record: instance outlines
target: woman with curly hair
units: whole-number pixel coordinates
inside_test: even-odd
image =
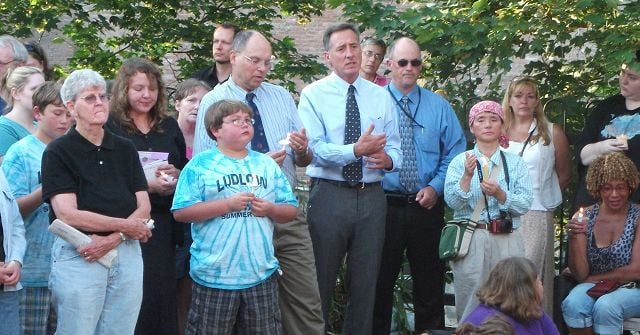
[[[135,334],[177,334],[176,290],[175,285],[175,245],[183,236],[182,225],[175,224],[170,209],[176,184],[180,171],[187,161],[185,141],[176,120],[168,115],[165,88],[159,68],[149,60],[138,58],[124,60],[114,82],[110,104],[111,118],[109,126],[115,133],[131,140],[138,150],[164,156],[160,161],[167,160],[153,171],[146,171],[151,203],[151,218],[156,221],[152,239],[141,247],[144,264],[144,285],[142,305]]]
[[[563,317],[572,334],[618,334],[622,332],[623,320],[632,317],[640,316],[640,289],[635,288],[635,281],[640,280],[640,239],[635,239],[638,231],[638,218],[640,214],[640,206],[630,200],[630,196],[638,187],[640,176],[633,162],[622,153],[613,153],[597,157],[590,165],[586,177],[586,187],[591,196],[599,200],[597,204],[580,209],[566,227],[569,237],[569,267],[574,278],[580,282],[569,294],[562,304]],[[598,283],[603,281],[614,281],[620,284],[633,282],[632,285],[624,285],[597,298],[592,297],[588,291]]]
[[[503,318],[511,324],[516,334],[549,335],[559,334],[559,331],[551,319],[542,309],[540,304],[544,290],[535,265],[529,259],[522,257],[512,257],[501,260],[494,268],[476,295],[481,303],[471,312],[464,322],[479,326],[492,317],[498,316]]]

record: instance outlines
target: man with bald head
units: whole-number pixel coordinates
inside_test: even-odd
[[[444,280],[444,263],[437,257],[440,232],[444,224],[444,205],[443,200],[444,182],[448,165],[455,156],[465,150],[466,142],[461,126],[450,104],[440,96],[416,84],[422,68],[422,55],[418,44],[412,39],[404,37],[395,41],[388,50],[387,68],[391,70],[392,81],[385,89],[394,102],[400,133],[402,139],[403,165],[399,171],[386,173],[382,183],[387,199],[387,214],[384,245],[380,270],[377,283],[373,333],[388,335],[390,331],[393,300],[393,290],[405,252],[409,261],[413,285],[413,300],[416,334],[421,334],[430,329],[438,329],[444,326],[443,308]]]
[[[209,107],[219,100],[234,99],[246,102],[254,111],[254,137],[251,143],[251,148],[269,155],[279,164],[295,190],[297,183],[295,166],[305,167],[312,161],[313,153],[309,146],[306,133],[298,116],[295,103],[290,93],[284,88],[265,82],[265,78],[271,68],[272,63],[272,50],[269,41],[259,32],[248,30],[237,33],[232,45],[229,59],[232,66],[230,78],[205,95],[199,107],[194,140],[194,155],[209,149],[215,144],[207,134],[204,124],[204,117]],[[280,264],[281,273],[277,274],[279,289],[279,302],[283,334],[323,334],[324,328],[314,260],[313,249],[305,215],[300,209],[296,220],[288,223],[278,224],[274,227],[274,238],[275,252]],[[282,140],[288,138],[290,144],[283,144]]]
[[[28,53],[23,44],[18,40],[12,36],[8,35],[2,35],[0,38],[0,78],[4,79],[5,76],[8,70],[23,65],[27,61]],[[0,115],[4,113],[6,103],[0,96]],[[0,80],[0,84],[4,80]],[[2,89],[0,85],[0,92]]]

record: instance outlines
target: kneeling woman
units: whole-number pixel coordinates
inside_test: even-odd
[[[640,206],[630,201],[631,196],[640,183],[640,176],[633,162],[622,153],[613,153],[597,157],[589,166],[586,177],[586,187],[590,195],[599,200],[596,204],[584,209],[584,214],[578,212],[566,227],[569,237],[569,266],[573,275],[580,283],[569,294],[562,304],[563,318],[574,334],[616,334],[621,334],[624,319],[640,316],[640,288],[622,287],[595,299],[586,293],[599,281],[612,280],[621,284],[640,280],[640,239],[636,239],[638,232],[638,219],[640,215]]]
[[[500,260],[513,256],[524,256],[524,248],[522,240],[517,230],[520,224],[519,216],[527,212],[533,199],[532,188],[526,163],[517,155],[501,151],[499,143],[502,134],[503,116],[502,107],[495,101],[482,101],[472,107],[468,117],[470,129],[476,140],[476,144],[473,150],[465,152],[455,157],[449,165],[445,182],[445,201],[454,211],[454,219],[470,219],[480,222],[473,235],[467,256],[452,262],[457,315],[459,320],[464,319],[479,303],[474,295],[489,274],[491,270]],[[493,225],[489,223],[497,219],[504,223],[511,221],[512,225]]]

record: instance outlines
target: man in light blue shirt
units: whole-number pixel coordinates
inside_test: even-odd
[[[413,152],[404,153],[401,171],[387,173],[382,181],[388,204],[384,247],[377,287],[373,334],[390,334],[394,286],[406,251],[410,266],[413,285],[413,302],[415,317],[415,329],[418,334],[430,329],[440,329],[444,327],[443,303],[445,263],[438,258],[439,235],[444,223],[444,185],[447,168],[451,160],[465,149],[466,142],[461,126],[450,104],[440,96],[417,85],[417,80],[421,70],[422,55],[419,46],[414,40],[404,37],[395,41],[389,48],[387,68],[391,70],[392,82],[385,89],[394,102],[396,114],[401,128],[404,124],[408,135],[402,137],[402,141],[411,141],[410,148],[405,149],[406,142],[402,142],[403,153],[407,149]],[[409,173],[413,177],[405,178],[403,172]]]
[[[347,254],[347,288],[349,300],[342,334],[371,334],[376,282],[384,238],[386,203],[381,184],[385,171],[396,171],[401,164],[400,142],[393,103],[388,93],[382,88],[360,77],[359,72],[362,54],[359,43],[359,33],[355,25],[343,23],[328,27],[323,36],[324,57],[334,70],[332,74],[308,86],[302,91],[298,111],[307,131],[314,158],[307,171],[312,181],[307,213],[313,244],[325,324],[328,324],[329,310],[338,272]]]
[[[232,46],[231,56],[232,72],[229,79],[204,96],[199,107],[194,138],[194,155],[210,149],[215,146],[215,142],[207,134],[204,123],[204,117],[211,104],[224,99],[234,99],[247,102],[249,94],[253,94],[252,100],[259,112],[268,148],[267,153],[278,163],[285,174],[292,188],[297,186],[296,166],[306,167],[311,161],[313,153],[309,147],[305,131],[297,114],[295,103],[288,91],[281,87],[263,81],[270,68],[272,52],[270,44],[263,35],[255,31],[244,31],[237,33]],[[282,274],[278,278],[280,307],[282,314],[283,334],[324,334],[324,325],[320,304],[312,245],[305,214],[300,209],[295,220],[274,226],[274,243]],[[280,144],[287,137],[291,144]]]

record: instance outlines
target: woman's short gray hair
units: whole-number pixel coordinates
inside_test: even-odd
[[[64,104],[66,105],[68,101],[74,100],[79,93],[88,88],[99,87],[106,90],[106,83],[103,77],[95,71],[90,69],[74,70],[65,80],[61,88],[61,98]]]

